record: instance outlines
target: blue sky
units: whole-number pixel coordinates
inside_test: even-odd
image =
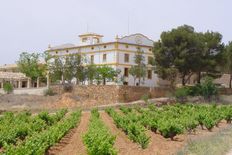
[[[87,32],[87,24],[89,31],[99,33],[104,35],[104,41],[109,41],[114,39],[116,34],[122,36],[128,34],[128,18],[129,20],[129,33],[142,33],[152,39],[157,40],[162,32],[181,25],[186,24],[194,26],[197,31],[204,31],[211,30],[220,32],[223,36],[223,41],[226,43],[232,39],[232,0],[19,0],[1,0],[0,5],[0,64],[5,64],[14,63],[18,58],[20,53],[25,51],[30,52],[43,52],[48,46],[48,44],[55,45],[66,43],[78,43],[78,35]]]

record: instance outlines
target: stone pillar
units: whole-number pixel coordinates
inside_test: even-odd
[[[39,76],[37,79],[37,88],[39,88],[40,82],[39,84],[40,80],[39,82]]]
[[[49,70],[47,73],[47,88],[51,87],[50,86],[50,82],[49,72]]]
[[[3,89],[4,82],[2,80],[1,83],[1,88]]]
[[[22,81],[20,79],[18,82],[18,88],[22,88]]]
[[[27,88],[30,88],[31,86],[31,80],[28,78],[27,84]]]

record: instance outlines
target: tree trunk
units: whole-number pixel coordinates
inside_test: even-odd
[[[107,79],[103,78],[103,85],[106,85],[106,80]]]
[[[232,86],[232,74],[230,74],[230,78],[229,87],[230,89]]]
[[[201,72],[198,72],[197,75],[197,83],[200,84],[201,82]]]
[[[64,85],[64,78],[63,74],[61,78],[62,82],[62,85]]]
[[[182,78],[182,85],[185,86],[185,75],[183,75]]]

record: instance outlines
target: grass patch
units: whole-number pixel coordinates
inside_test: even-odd
[[[206,137],[199,138],[195,140],[189,140],[187,145],[181,150],[177,152],[177,155],[184,155],[188,154],[193,155],[224,155],[229,152],[232,148],[232,127],[230,124],[230,126],[226,128],[221,130],[213,135]]]

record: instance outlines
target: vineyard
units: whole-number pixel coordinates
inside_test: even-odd
[[[44,111],[34,115],[29,112],[14,113],[10,112],[4,113],[0,118],[0,154],[15,155],[22,155],[26,154],[31,155],[37,154],[35,155],[49,154],[49,150],[51,150],[53,146],[59,144],[68,134],[73,129],[82,127],[81,123],[87,123],[86,128],[75,136],[83,143],[85,154],[95,155],[124,154],[127,149],[127,153],[132,154],[133,151],[137,151],[137,154],[152,154],[154,150],[162,150],[162,147],[159,148],[159,142],[163,141],[168,144],[169,143],[174,146],[185,143],[178,142],[178,137],[185,135],[193,135],[202,130],[209,133],[215,129],[220,127],[220,123],[225,122],[224,124],[230,124],[232,120],[232,106],[200,105],[195,105],[189,104],[183,105],[177,104],[158,107],[151,105],[144,107],[132,107],[108,108],[104,111],[98,111],[97,109],[93,109],[91,113],[78,111],[70,112],[66,109],[60,110],[53,114]],[[121,142],[133,146],[133,150],[131,150],[125,146],[120,146]],[[86,113],[91,116],[89,120],[85,120],[81,114]],[[65,150],[65,144],[55,154],[59,154],[59,151]],[[77,151],[79,146],[74,146],[77,155],[81,153]],[[75,141],[69,140],[68,143],[75,145]],[[72,140],[72,136],[68,138]],[[163,146],[167,148],[171,146]]]

